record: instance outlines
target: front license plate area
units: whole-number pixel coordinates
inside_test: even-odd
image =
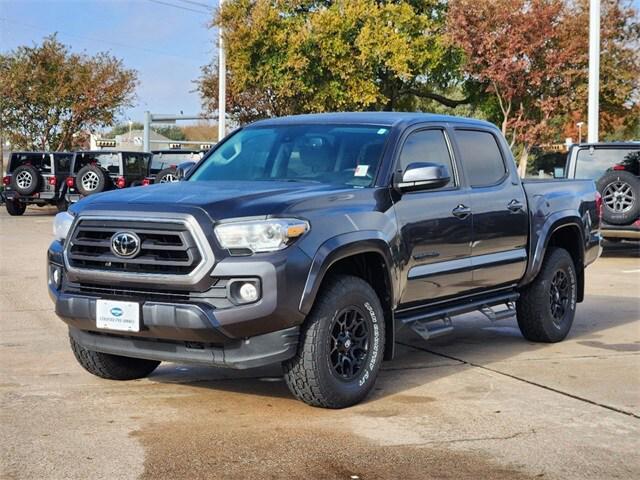
[[[140,332],[140,305],[136,302],[128,302],[105,300],[98,299],[96,303],[96,324],[97,328],[101,329],[121,331]]]

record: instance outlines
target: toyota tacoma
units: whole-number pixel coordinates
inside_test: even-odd
[[[567,336],[584,293],[585,268],[599,256],[601,199],[592,180],[520,181],[507,143],[496,126],[482,121],[435,115],[385,112],[303,115],[260,121],[237,130],[219,143],[178,182],[89,196],[55,218],[53,242],[48,250],[48,288],[58,316],[69,325],[71,347],[79,363],[92,374],[109,379],[123,380],[147,377],[163,360],[243,369],[281,362],[285,380],[294,396],[314,406],[341,408],[360,402],[371,391],[383,360],[393,359],[396,330],[408,327],[427,340],[452,331],[452,316],[478,310],[493,320],[515,317],[524,337],[533,342],[558,342]]]

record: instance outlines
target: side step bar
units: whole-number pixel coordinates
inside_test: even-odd
[[[507,292],[465,301],[424,308],[418,310],[396,313],[395,318],[405,325],[410,327],[425,340],[436,338],[447,334],[453,331],[452,317],[475,311],[480,311],[491,321],[503,320],[515,316],[515,302],[520,295],[516,292]],[[502,305],[506,308],[496,311],[493,307]]]

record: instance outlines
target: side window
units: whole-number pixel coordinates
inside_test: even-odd
[[[125,171],[125,175],[132,175],[143,176],[147,174],[148,162],[149,159],[147,155],[140,153],[125,153],[123,155]]]
[[[494,185],[500,182],[505,176],[507,172],[504,161],[495,137],[489,132],[474,130],[456,130],[456,140],[461,152],[463,165],[472,187],[480,187]]]
[[[445,165],[451,178],[449,183],[443,188],[449,188],[456,185],[452,159],[443,130],[437,129],[415,131],[410,134],[403,145],[400,155],[398,168],[404,171],[408,165],[414,163],[427,162]]]

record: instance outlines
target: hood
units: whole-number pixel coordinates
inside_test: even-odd
[[[174,205],[178,207],[201,209],[214,219],[281,214],[291,209],[302,202],[309,206],[309,200],[326,197],[331,197],[341,192],[350,193],[363,190],[344,186],[295,182],[261,181],[245,181],[241,182],[219,181],[210,182],[200,181],[188,181],[109,191],[87,197],[71,207],[76,213],[88,208],[94,208],[116,210],[141,210],[146,207],[154,211]]]

